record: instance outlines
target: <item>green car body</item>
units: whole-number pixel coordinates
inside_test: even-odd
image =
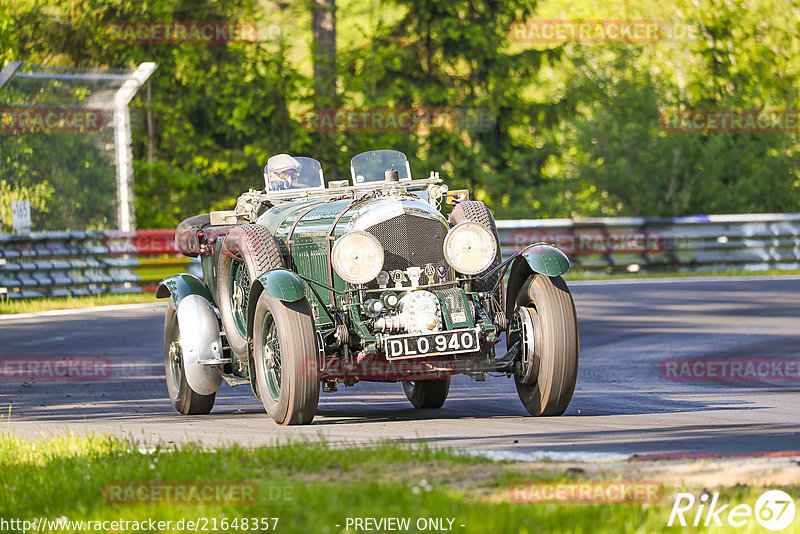
[[[253,353],[254,319],[262,292],[289,306],[307,306],[316,332],[315,379],[319,379],[325,391],[335,391],[340,383],[350,386],[360,381],[442,381],[459,372],[482,382],[488,372],[519,374],[520,341],[505,354],[495,354],[495,345],[516,321],[517,295],[535,276],[558,277],[570,267],[565,254],[549,244],[534,244],[501,262],[498,236],[491,214],[482,203],[468,201],[468,192],[449,192],[436,175],[413,181],[403,155],[400,173],[380,168],[371,177],[354,165],[351,184],[336,183],[294,191],[253,191],[241,195],[234,211],[210,213],[208,225],[193,228],[200,246],[183,251],[201,257],[203,281],[185,274],[163,280],[157,296],[172,296],[176,307],[187,294],[200,295],[220,314],[220,340],[231,344],[215,366],[231,386],[251,381],[256,363]],[[229,237],[235,228],[248,224],[251,234],[261,236],[251,250]],[[246,343],[231,355],[233,327]],[[395,157],[394,151],[369,152],[370,158]],[[336,260],[336,246],[353,236],[352,242],[341,246],[343,261]],[[509,295],[504,294],[503,275],[509,270]],[[455,207],[449,218],[441,211],[446,203]],[[368,258],[381,258],[382,264],[369,265]],[[368,271],[367,279],[351,282]],[[468,267],[482,270],[464,275]],[[235,261],[254,266],[249,271]],[[265,395],[252,384],[256,395]]]

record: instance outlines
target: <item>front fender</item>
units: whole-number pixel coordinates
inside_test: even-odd
[[[285,302],[295,302],[305,297],[305,289],[303,283],[297,275],[286,269],[279,268],[270,270],[260,275],[252,284],[248,299],[248,336],[252,335],[252,318],[254,315],[256,305],[262,291],[266,291],[270,296]]]
[[[553,245],[539,243],[528,246],[519,253],[525,260],[533,271],[537,273],[553,277],[565,274],[570,268],[570,262],[565,253]]]
[[[199,295],[213,304],[214,300],[208,288],[202,280],[190,274],[184,273],[171,276],[164,279],[160,282],[156,294],[156,298],[162,298],[171,297],[177,309],[184,298],[190,295]]]
[[[537,243],[524,248],[513,261],[510,268],[507,287],[506,310],[506,315],[509,319],[513,313],[518,292],[531,274],[536,273],[552,277],[564,275],[571,266],[568,258],[562,251],[555,246],[543,243]]]
[[[305,288],[303,283],[299,277],[294,273],[285,269],[274,269],[264,273],[258,277],[257,281],[270,296],[285,302],[295,302],[305,297]]]

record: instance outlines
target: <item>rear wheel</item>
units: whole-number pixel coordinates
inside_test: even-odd
[[[220,313],[223,326],[231,350],[242,361],[247,361],[247,319],[250,290],[257,277],[270,269],[284,267],[277,241],[264,226],[253,224],[237,226],[230,230],[226,236],[223,248],[219,255],[217,271],[217,284]]]
[[[309,424],[313,420],[319,400],[320,382],[316,331],[306,298],[295,302],[284,302],[271,296],[265,290],[259,297],[253,319],[253,339],[254,375],[262,401],[268,414],[280,425]]]
[[[516,363],[515,374],[516,388],[520,399],[529,413],[535,416],[563,415],[571,400],[576,382],[579,356],[579,345],[577,321],[573,299],[562,277],[550,277],[534,273],[526,282],[521,289],[516,301],[517,307],[512,318],[508,338],[509,347],[519,340],[521,353]]]
[[[403,389],[408,399],[416,409],[434,409],[442,407],[448,395],[450,387],[450,377],[442,380],[431,380],[403,381]]]
[[[208,414],[214,405],[216,392],[209,395],[202,395],[192,390],[187,382],[184,370],[184,362],[180,344],[180,330],[175,306],[171,297],[168,302],[165,318],[164,337],[165,370],[167,387],[170,400],[174,408],[183,415]]]

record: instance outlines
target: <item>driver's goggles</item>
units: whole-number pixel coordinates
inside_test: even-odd
[[[279,173],[278,172],[278,176],[283,179],[287,179],[296,180],[299,178],[299,173],[295,171],[284,171]]]

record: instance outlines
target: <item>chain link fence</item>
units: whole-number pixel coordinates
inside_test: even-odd
[[[118,229],[130,230],[135,228],[132,182],[131,126],[128,104],[157,66],[153,63],[144,63],[138,67],[108,69],[46,66],[11,62],[0,71],[0,233],[35,231]],[[31,213],[29,222],[25,220],[27,213],[19,214],[25,200],[23,211]]]

